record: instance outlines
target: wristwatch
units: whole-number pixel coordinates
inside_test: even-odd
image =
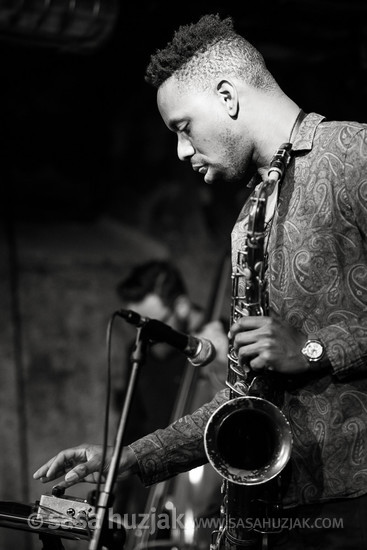
[[[321,342],[315,339],[308,339],[305,344],[301,351],[307,360],[313,362],[319,361],[323,356],[325,352],[324,347]]]

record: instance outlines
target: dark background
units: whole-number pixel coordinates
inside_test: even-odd
[[[233,16],[238,30],[258,47],[281,86],[306,111],[315,111],[331,118],[366,121],[367,55],[367,6],[364,0],[261,0],[237,3],[200,1],[180,3],[151,1],[147,2],[102,2],[106,15],[99,22],[104,31],[88,44],[81,28],[79,45],[46,20],[42,33],[32,23],[35,13],[40,13],[44,2],[29,2],[29,17],[23,10],[23,25],[9,17],[9,1],[0,3],[1,31],[0,53],[2,80],[0,92],[2,183],[7,213],[20,220],[70,220],[89,221],[106,214],[133,225],[141,225],[145,216],[144,205],[155,189],[167,187],[172,180],[199,201],[208,224],[232,211],[232,202],[238,190],[230,190],[219,184],[208,191],[187,165],[182,166],[176,156],[175,137],[166,130],[156,109],[155,91],[144,82],[144,71],[152,51],[165,45],[178,25],[189,23],[208,11]],[[176,189],[160,205],[160,213],[171,206],[181,191]]]

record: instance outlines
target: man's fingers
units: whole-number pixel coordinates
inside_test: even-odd
[[[63,475],[73,468],[76,461],[84,460],[82,456],[80,456],[80,451],[75,449],[68,449],[70,450],[63,451],[58,454],[46,473],[46,477],[50,479],[54,479]]]
[[[45,483],[63,476],[65,476],[64,480],[58,483],[59,487],[64,489],[82,481],[95,481],[99,472],[101,460],[101,453],[92,447],[82,445],[81,446],[65,450],[61,452],[46,463],[34,473],[33,477],[40,480]],[[88,455],[92,457],[87,460]]]
[[[100,460],[96,457],[94,457],[82,464],[79,464],[76,466],[65,475],[65,481],[68,483],[76,483],[85,479],[89,475],[99,472],[100,466]]]
[[[51,475],[47,473],[44,476],[36,477],[35,478],[36,474],[32,475],[35,479],[39,479],[42,483],[46,483],[58,478],[64,475],[65,473],[65,469],[63,468]]]
[[[259,352],[255,343],[251,345],[242,346],[235,348],[237,352],[238,360],[239,358],[240,363],[247,362],[257,356]]]
[[[269,318],[264,316],[244,316],[236,322],[230,327],[229,333],[229,337],[232,338],[238,333],[245,331],[251,331],[260,328],[265,324],[269,323]]]
[[[36,479],[41,479],[42,482],[43,480],[43,479],[47,477],[47,474],[51,466],[57,458],[58,455],[52,458],[42,466],[35,472],[34,471],[33,478]]]
[[[47,482],[63,475],[73,468],[76,462],[86,460],[85,453],[85,449],[81,448],[72,448],[61,452],[47,462],[33,474],[34,479],[41,479],[41,481],[47,480]]]
[[[247,333],[245,332],[241,332],[236,335],[233,340],[233,346],[236,352],[238,352],[238,350],[244,346],[249,347],[251,346],[251,350],[254,345],[256,345],[257,340],[256,336],[257,335],[252,332]]]

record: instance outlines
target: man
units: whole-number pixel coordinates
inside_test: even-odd
[[[158,108],[166,125],[177,134],[179,159],[189,161],[208,184],[220,179],[228,182],[245,179],[256,169],[255,184],[259,177],[266,178],[274,152],[284,143],[292,142],[291,159],[280,186],[276,187],[267,200],[270,235],[267,242],[269,315],[243,317],[231,325],[230,336],[240,365],[257,373],[269,369],[284,377],[284,404],[282,409],[289,421],[293,436],[289,483],[284,489],[283,501],[284,513],[289,509],[289,516],[312,520],[293,527],[288,523],[280,535],[269,536],[273,548],[304,548],[361,549],[366,547],[367,477],[367,316],[366,312],[367,262],[367,195],[366,190],[367,126],[353,122],[334,122],[312,112],[305,116],[298,105],[285,95],[267,69],[259,52],[234,31],[232,20],[210,15],[202,18],[195,24],[181,28],[167,47],[152,57],[147,73],[148,80],[157,87]],[[153,483],[204,462],[203,434],[209,415],[229,397],[225,390],[193,414],[134,443],[124,451],[120,470],[136,472],[145,484]],[[61,452],[37,471],[35,477],[47,481],[63,474],[72,466],[63,483],[68,485],[93,474],[101,450],[86,445]],[[233,258],[245,242],[249,201],[240,214],[233,232]],[[337,527],[333,518],[343,521]]]
[[[142,316],[158,320],[170,326],[175,330],[190,334],[198,333],[202,328],[204,321],[204,310],[192,303],[182,277],[178,270],[171,262],[164,260],[151,260],[135,266],[124,280],[120,281],[116,290],[123,308],[134,311]],[[164,427],[171,421],[176,398],[186,365],[186,359],[184,355],[168,344],[156,343],[149,348],[145,363],[141,368],[128,424],[128,432],[126,442],[129,443],[143,436],[160,427]],[[123,386],[116,394],[123,394]],[[203,368],[202,373],[206,372]]]
[[[226,353],[217,356],[213,362],[205,368],[194,371],[196,379],[192,381],[192,387],[189,393],[184,386],[185,375],[192,373],[191,365],[186,372],[187,363],[186,356],[166,343],[155,343],[150,346],[143,365],[141,366],[125,432],[125,443],[127,444],[177,419],[176,407],[180,403],[181,415],[191,412],[200,405],[212,398],[216,391],[224,386],[227,366]],[[202,336],[217,342],[217,347],[226,350],[227,344],[227,337],[219,320],[206,321],[206,312],[191,300],[185,283],[181,274],[173,263],[167,260],[149,260],[134,267],[116,288],[122,307],[134,311],[140,315],[163,322],[177,331]],[[147,496],[147,492],[138,479],[128,478],[119,483],[114,502],[114,509],[123,513],[144,513]],[[212,502],[205,503],[205,509],[215,502],[219,508],[219,485],[216,477],[209,487],[207,487],[206,498]],[[115,392],[116,406],[122,406],[127,374],[127,368],[123,374],[122,387]],[[203,499],[196,498],[195,508],[198,512],[204,510]],[[223,343],[218,347],[218,341]],[[129,356],[132,350],[130,345]]]

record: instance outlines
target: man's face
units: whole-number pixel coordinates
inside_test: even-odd
[[[127,304],[127,308],[132,310],[136,312],[143,317],[148,317],[152,319],[156,319],[163,322],[167,324],[173,328],[177,328],[177,320],[173,309],[164,304],[161,298],[156,294],[147,294],[143,300],[136,302],[131,302]]]
[[[151,319],[156,319],[168,325],[176,330],[183,330],[180,326],[180,321],[173,308],[166,306],[158,295],[154,294],[148,294],[144,299],[138,302],[131,302],[127,304],[127,308],[133,310],[143,317],[148,317]],[[150,348],[150,353],[157,358],[161,360],[165,359],[171,352],[173,348],[166,344],[156,343]]]
[[[163,119],[168,128],[177,134],[178,141],[177,152],[180,160],[189,160],[194,170],[204,175],[205,183],[211,183],[217,180],[230,181],[237,181],[243,178],[248,167],[251,149],[249,140],[238,130],[239,126],[234,118],[229,116],[224,103],[220,96],[213,91],[197,91],[192,87],[182,90],[174,76],[164,82],[158,91],[157,98],[158,108]]]

